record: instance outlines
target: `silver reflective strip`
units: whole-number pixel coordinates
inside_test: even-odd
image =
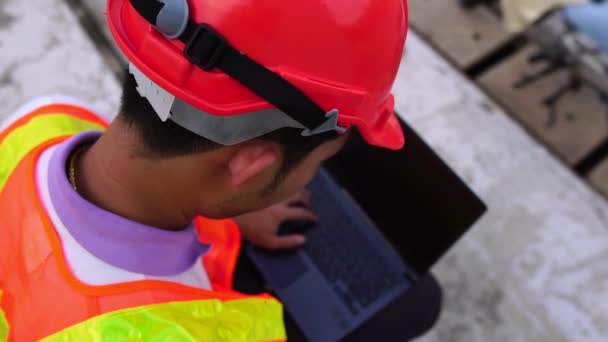
[[[132,64],[128,68],[135,78],[139,94],[147,99],[159,117],[164,121],[170,119],[179,125],[198,135],[222,145],[233,145],[256,138],[282,128],[289,127],[305,130],[303,126],[277,109],[270,109],[236,115],[226,116],[213,115],[192,106],[167,92],[147,77]],[[336,112],[327,119],[334,119]]]
[[[129,71],[135,78],[137,85],[137,90],[140,95],[141,96],[147,99],[157,114],[163,122],[167,120],[171,114],[171,108],[175,100],[175,96],[174,96],[157,85],[153,82],[138,69],[133,64],[129,64]]]
[[[243,114],[228,116],[222,116],[212,115],[202,111],[178,99],[177,98],[171,110],[172,114],[170,119],[185,128],[195,133],[208,139],[223,145],[233,145],[265,135],[281,128],[290,127],[303,129],[304,127],[277,109],[269,109]]]
[[[339,133],[344,133],[347,129],[339,126],[338,121],[339,111],[336,109],[331,110],[331,111],[326,113],[325,117],[327,118],[325,122],[318,127],[312,130],[308,129],[304,130],[301,134],[303,136],[310,136],[323,133],[332,131],[336,131]]]

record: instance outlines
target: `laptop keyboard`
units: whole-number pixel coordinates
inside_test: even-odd
[[[367,238],[355,226],[354,219],[349,220],[351,216],[346,212],[330,198],[315,198],[313,191],[313,207],[323,220],[319,226],[310,229],[307,234],[307,242],[304,246],[304,250],[327,280],[334,285],[335,290],[354,314],[358,311],[356,303],[361,307],[365,307],[377,300],[380,296],[396,286],[403,281],[402,277],[387,264],[382,256],[369,246]]]

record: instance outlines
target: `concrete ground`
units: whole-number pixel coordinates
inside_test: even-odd
[[[530,137],[499,108],[412,33],[395,88],[398,108],[405,118],[488,204],[490,211],[433,269],[445,287],[445,310],[436,328],[419,341],[425,342],[548,341],[608,341],[608,203],[593,191]],[[114,75],[80,26],[71,10],[60,0],[0,0],[0,101],[3,105],[0,120],[27,100],[37,96],[55,93],[68,94],[89,102],[101,112],[111,116],[116,110],[119,98],[119,87]]]
[[[115,111],[119,100],[119,88],[117,82],[104,61],[97,52],[94,45],[80,27],[74,15],[62,0],[30,0],[26,1],[0,0],[0,102],[3,108],[0,115],[7,115],[27,100],[43,95],[61,93],[70,94],[91,104],[104,113],[111,113]]]
[[[510,341],[608,341],[608,203],[542,147],[479,90],[456,71],[415,35],[411,35],[395,88],[398,100],[397,107],[403,115],[457,172],[488,204],[490,211],[447,255],[434,269],[445,288],[446,307],[438,326],[421,341]]]

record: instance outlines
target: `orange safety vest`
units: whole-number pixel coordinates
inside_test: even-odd
[[[0,341],[30,341],[43,339],[53,341],[83,341],[88,340],[111,341],[167,340],[176,341],[277,341],[286,339],[282,318],[282,305],[270,295],[248,296],[231,290],[232,277],[240,247],[240,231],[232,220],[211,220],[200,217],[195,222],[203,242],[211,244],[211,249],[202,259],[212,285],[212,290],[203,290],[168,281],[146,280],[99,286],[90,286],[80,281],[71,272],[63,254],[61,242],[37,194],[35,179],[36,164],[41,152],[79,132],[107,127],[107,123],[89,110],[74,105],[59,104],[43,106],[19,119],[0,134]]]

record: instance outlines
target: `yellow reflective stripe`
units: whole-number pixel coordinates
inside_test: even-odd
[[[8,178],[14,169],[25,155],[39,145],[51,139],[63,136],[76,134],[88,130],[103,130],[103,127],[98,124],[83,120],[66,114],[54,113],[38,116],[33,118],[25,124],[13,130],[0,144],[0,192]]]
[[[249,341],[266,341],[287,340],[282,318],[282,306],[277,300],[256,298],[226,301],[206,300],[164,303],[120,310],[95,317],[84,322],[61,331],[42,340],[46,342],[63,341],[212,341],[228,341],[232,342]]]
[[[0,308],[0,342],[5,342],[8,340],[9,326],[3,311],[1,307]],[[0,288],[0,302],[1,304],[3,292]]]

